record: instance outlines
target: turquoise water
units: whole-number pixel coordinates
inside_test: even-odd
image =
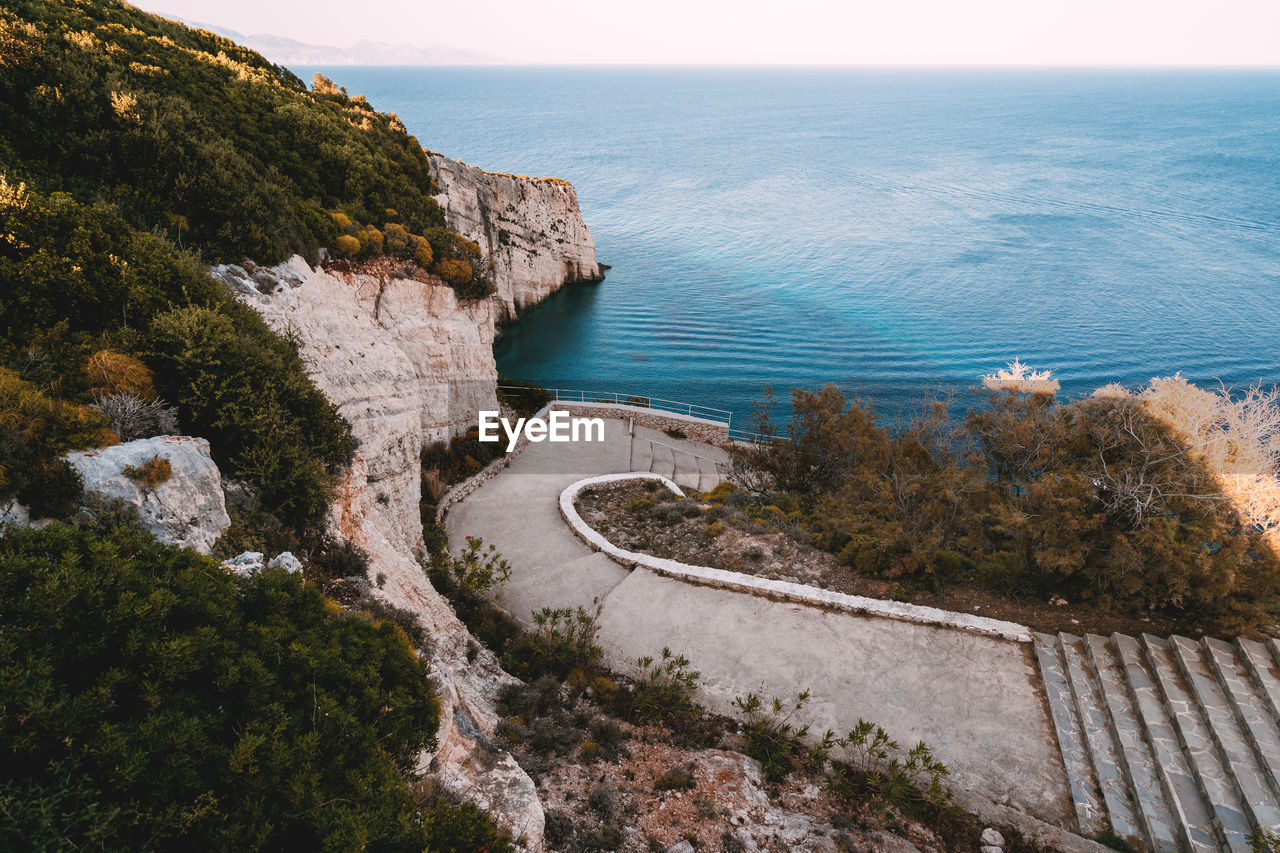
[[[383,110],[396,111],[424,145],[491,170],[560,176],[574,182],[601,261],[613,265],[606,282],[558,293],[511,329],[496,350],[503,373],[553,386],[646,393],[745,411],[766,381],[780,388],[834,381],[889,408],[916,396],[924,384],[966,385],[1012,358],[1054,370],[1069,393],[1173,373],[1235,385],[1280,380],[1280,80],[1278,72],[647,69],[432,69],[336,68],[327,73]]]

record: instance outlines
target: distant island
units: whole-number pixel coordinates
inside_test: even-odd
[[[306,43],[269,33],[245,35],[228,28],[171,16],[191,26],[218,34],[259,52],[276,64],[288,66],[329,65],[367,65],[404,66],[509,64],[510,60],[477,51],[440,44],[423,47],[411,44],[361,40],[347,47]]]

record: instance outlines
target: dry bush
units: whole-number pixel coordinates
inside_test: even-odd
[[[175,434],[178,430],[176,409],[166,405],[162,399],[146,399],[132,392],[124,392],[96,398],[95,405],[108,419],[112,428],[119,436],[122,442],[159,435]]]
[[[1050,370],[1033,370],[1016,358],[1003,369],[999,369],[996,373],[984,375],[982,381],[985,387],[992,390],[1010,390],[1024,393],[1053,394],[1059,390],[1060,383],[1054,379]]]
[[[118,394],[130,393],[146,400],[154,400],[156,396],[153,384],[153,375],[150,369],[136,358],[120,353],[104,349],[93,354],[85,361],[85,372],[91,384],[91,393],[96,397],[105,397]]]
[[[123,470],[124,475],[148,489],[154,489],[169,481],[172,476],[172,467],[169,459],[156,456],[139,466],[126,466]]]
[[[1269,389],[1255,386],[1235,395],[1226,386],[1212,391],[1199,388],[1178,375],[1153,379],[1139,394],[1148,414],[1164,423],[1184,443],[1193,457],[1206,468],[1243,518],[1263,531],[1273,548],[1280,549],[1280,386]]]

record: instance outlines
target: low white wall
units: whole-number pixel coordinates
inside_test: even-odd
[[[592,486],[633,479],[658,480],[679,497],[684,497],[683,491],[672,481],[657,474],[638,472],[595,476],[575,482],[562,492],[559,501],[561,515],[577,536],[588,545],[624,565],[645,567],[661,575],[701,585],[732,590],[783,601],[812,605],[820,608],[952,629],[1023,643],[1033,641],[1030,628],[1010,622],[929,607],[844,594],[812,586],[758,577],[737,572],[691,565],[619,548],[583,520],[573,505],[580,492]]]

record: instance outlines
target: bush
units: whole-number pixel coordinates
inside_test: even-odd
[[[151,460],[139,466],[125,466],[122,473],[145,488],[153,490],[167,482],[172,476],[172,467],[169,460],[155,455]]]
[[[1223,493],[1213,461],[1196,446],[1236,434],[1251,459],[1271,459],[1259,445],[1261,434],[1280,421],[1273,397],[1253,390],[1236,402],[1197,393],[1170,379],[1137,396],[1113,392],[1063,403],[1047,393],[985,392],[964,418],[954,417],[945,402],[927,402],[916,416],[887,424],[859,400],[850,402],[832,385],[816,393],[796,390],[791,398],[795,415],[784,431],[769,418],[767,397],[754,426],[766,439],[733,449],[734,476],[757,497],[751,515],[773,525],[797,524],[846,565],[863,574],[908,582],[939,591],[948,583],[971,582],[1008,594],[1089,602],[1099,609],[1193,614],[1217,620],[1224,631],[1258,625],[1280,611],[1280,563],[1258,525],[1246,522]],[[1169,410],[1186,405],[1211,426]],[[726,506],[741,499],[728,489],[720,496]]]
[[[14,498],[29,507],[35,517],[64,518],[75,509],[83,490],[79,475],[60,456],[67,451],[100,446],[118,441],[101,413],[90,407],[73,404],[49,396],[11,370],[0,367],[0,501]]]
[[[111,849],[424,849],[427,840],[406,783],[422,749],[432,747],[440,713],[426,671],[397,626],[339,614],[318,591],[285,572],[267,572],[241,581],[207,558],[122,528],[104,535],[55,523],[44,530],[13,531],[0,540],[0,602],[7,628],[0,636],[0,757],[0,802],[7,819],[0,824],[0,848],[23,849],[71,846]]]
[[[831,761],[827,778],[827,787],[838,795],[870,804],[882,819],[896,812],[912,817],[936,818],[954,811],[952,790],[945,784],[950,771],[934,757],[923,741],[905,751],[879,726],[861,719],[855,728],[839,739],[828,737],[824,745],[828,752],[839,752],[843,758]]]
[[[95,397],[107,397],[120,394],[129,394],[145,400],[154,399],[153,375],[150,369],[136,358],[109,350],[99,350],[85,361],[85,373],[91,385],[91,394]]]
[[[341,234],[335,238],[332,248],[335,256],[339,258],[353,258],[359,255],[361,250],[361,245],[359,240],[354,236],[347,234]]]
[[[253,310],[234,301],[223,284],[209,277],[195,258],[178,252],[158,236],[133,232],[116,211],[101,206],[84,207],[65,197],[0,195],[0,231],[14,238],[0,254],[0,279],[8,288],[0,306],[0,357],[11,362],[35,356],[60,389],[88,397],[92,382],[85,368],[103,362],[108,349],[112,368],[94,374],[109,381],[100,387],[144,384],[133,359],[150,369],[155,391],[176,405],[183,424],[211,442],[212,455],[224,474],[253,484],[262,502],[299,530],[317,524],[328,506],[329,469],[347,462],[354,447],[348,426],[311,382],[294,346],[270,330]],[[87,408],[80,419],[104,434],[102,415]],[[61,441],[55,433],[44,441]]]
[[[654,786],[657,791],[667,791],[676,790],[680,791],[691,790],[696,787],[696,781],[693,774],[693,764],[688,766],[668,768],[655,779]]]
[[[314,261],[319,246],[332,245],[343,224],[330,210],[361,222],[383,222],[392,207],[397,220],[416,233],[445,225],[424,151],[395,116],[379,113],[321,77],[312,92],[295,75],[227,39],[117,3],[71,4],[25,0],[5,7],[2,25],[7,36],[0,46],[0,111],[11,118],[0,127],[0,150],[11,168],[21,162],[25,178],[49,190],[64,190],[83,203],[99,198],[119,208],[138,230],[162,229],[170,238],[201,249],[211,260],[275,263],[296,252]]]
[[[347,539],[339,536],[325,535],[320,541],[319,545],[310,555],[309,561],[317,580],[322,582],[342,578],[366,578],[371,560],[368,553]]]
[[[781,784],[808,752],[804,741],[809,733],[809,726],[796,726],[792,719],[808,702],[810,692],[806,690],[799,694],[795,702],[789,705],[776,696],[766,703],[762,691],[734,698],[734,706],[742,716],[742,725],[746,742],[745,752],[748,756],[761,762],[767,781]]]
[[[252,310],[229,302],[220,310],[204,307],[174,308],[155,317],[149,342],[150,354],[165,396],[177,404],[182,420],[211,442],[214,459],[226,473],[254,484],[259,502],[300,530],[318,523],[328,506],[333,479],[329,469],[347,463],[355,446],[348,426],[309,380],[294,347],[271,332]]]
[[[621,689],[616,695],[616,703],[621,714],[630,720],[651,723],[662,722],[673,726],[697,716],[698,710],[692,701],[701,673],[690,668],[690,661],[683,655],[676,655],[664,647],[658,660],[648,655],[637,660],[640,673],[629,691]]]
[[[436,853],[514,853],[516,848],[510,834],[496,825],[492,818],[482,812],[472,803],[455,804],[438,799],[424,814],[427,850]]]
[[[528,681],[548,674],[563,682],[573,672],[591,673],[597,670],[604,651],[594,640],[599,629],[597,621],[599,608],[592,614],[580,606],[576,610],[544,608],[534,613],[535,631],[520,637],[510,643],[502,659],[503,667],[517,677]]]
[[[486,596],[510,577],[510,564],[497,553],[496,546],[490,545],[486,551],[482,537],[466,536],[466,545],[461,555],[454,559],[446,554],[438,555],[443,571],[448,571],[453,577],[452,588],[462,594],[469,596]]]
[[[132,392],[123,392],[104,397],[96,397],[94,406],[106,416],[112,429],[123,442],[160,435],[169,435],[178,433],[177,410],[158,398],[149,400]]]

